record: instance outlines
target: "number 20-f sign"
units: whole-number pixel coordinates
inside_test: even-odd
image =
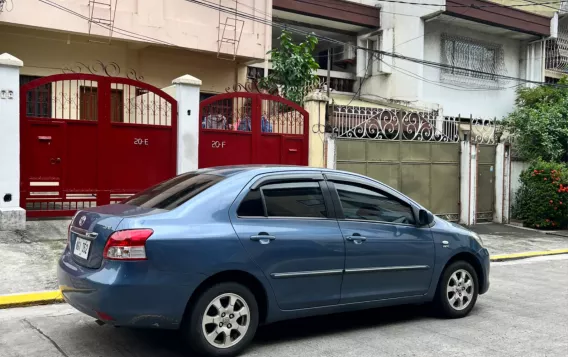
[[[212,148],[216,149],[223,148],[224,148],[225,144],[225,141],[217,141],[213,140],[212,143]]]

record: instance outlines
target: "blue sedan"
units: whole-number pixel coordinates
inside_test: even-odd
[[[183,174],[143,191],[121,203],[80,211],[74,216],[69,229],[68,244],[59,262],[58,277],[64,299],[78,310],[104,323],[120,326],[180,329],[190,348],[199,353],[211,356],[230,356],[238,354],[252,341],[258,325],[292,318],[393,305],[433,302],[440,314],[450,318],[464,317],[472,310],[478,297],[489,289],[489,253],[475,233],[436,217],[416,202],[387,186],[367,177],[347,172],[301,167],[263,166],[237,166],[205,169]]]

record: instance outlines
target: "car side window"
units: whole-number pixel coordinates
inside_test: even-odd
[[[288,182],[286,183],[270,184],[262,187],[258,190],[251,190],[244,198],[237,210],[238,217],[257,217],[261,216],[274,217],[322,218],[327,218],[327,211],[325,206],[323,194],[318,182]]]
[[[360,186],[346,183],[334,183],[336,189],[339,197],[344,214],[346,219],[362,220],[404,224],[415,224],[415,219],[411,207],[402,201],[381,192]]]
[[[268,217],[291,217],[314,218],[326,218],[327,214],[322,191],[318,183],[314,182],[299,182],[297,183],[289,183],[273,184],[262,187],[262,193],[265,201],[267,214]]]
[[[252,190],[245,196],[237,210],[237,215],[240,217],[264,217],[265,215],[263,203],[261,194],[260,190]]]

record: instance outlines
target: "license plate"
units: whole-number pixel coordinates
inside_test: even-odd
[[[90,241],[85,239],[79,238],[77,236],[75,243],[74,250],[74,254],[84,259],[88,259],[89,251],[91,243]]]

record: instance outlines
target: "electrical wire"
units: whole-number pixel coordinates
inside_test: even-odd
[[[486,8],[497,7],[512,8],[519,7],[536,6],[536,5],[548,7],[552,9],[559,10],[545,5],[554,4],[561,4],[560,0],[542,3],[541,4],[533,2],[528,0],[523,0],[532,4],[513,4],[509,5],[497,4],[475,5],[471,4],[468,5],[464,4],[450,4],[428,3],[416,2],[397,0],[376,0],[379,2],[402,4],[418,6],[449,7],[456,7],[479,8]],[[360,14],[360,13],[347,10],[339,9],[335,7],[331,6],[320,5],[320,6],[344,12],[348,12],[356,14]],[[310,4],[312,3],[304,0],[293,0],[296,2]]]
[[[506,90],[521,86],[524,83],[520,83],[509,87],[491,88],[477,87],[472,88],[471,86],[461,86],[456,84],[452,84],[446,85],[440,82],[426,78],[403,69],[394,65],[389,64],[381,60],[380,61],[384,64],[401,73],[413,78],[448,89],[467,92],[486,91],[495,91]]]
[[[559,1],[551,3],[538,3],[531,0],[523,0],[532,4],[526,6],[541,6],[549,8],[559,12],[565,10],[558,9],[560,8],[555,8],[547,5],[555,3],[561,6],[562,1]]]
[[[107,30],[112,30],[124,36],[146,42],[151,42],[163,44],[177,47],[177,46],[169,42],[136,33],[131,31],[125,30],[114,26],[112,27],[100,23],[94,22],[92,23]],[[90,18],[77,12],[62,5],[55,3],[50,0],[37,0],[49,6],[51,6],[87,21],[90,21]]]
[[[300,33],[306,35],[312,35],[321,40],[342,45],[349,45],[357,49],[361,49],[369,52],[373,52],[378,54],[395,58],[436,68],[443,68],[483,75],[491,76],[497,78],[517,81],[531,84],[544,85],[554,85],[548,83],[530,80],[499,74],[480,71],[462,67],[458,67],[446,64],[425,60],[415,58],[396,53],[392,53],[384,51],[368,49],[364,47],[346,43],[342,41],[333,39],[305,31],[287,25],[283,26],[279,24],[262,19],[250,14],[237,11],[233,8],[226,7],[211,3],[205,0],[185,0],[206,7],[254,21],[275,27],[279,27],[292,32]]]
[[[519,81],[525,83],[554,86],[560,86],[556,84],[535,81],[509,76],[474,70],[461,67],[457,67],[441,63],[414,58],[396,53],[392,53],[384,51],[368,49],[363,47],[345,43],[345,42],[310,33],[296,28],[292,28],[291,32],[301,33],[305,35],[313,35],[317,38],[325,41],[342,45],[349,45],[359,49],[403,60],[437,68],[444,68],[468,72],[483,75],[488,75],[497,78],[513,80]],[[240,12],[228,7],[211,3],[205,0],[185,0],[193,3],[254,21],[270,26],[291,30],[288,26],[284,26],[267,20],[262,19],[250,14]],[[115,31],[129,37],[147,41],[150,40],[154,42],[161,43],[177,47],[176,45],[157,39],[142,35],[137,34],[133,32],[114,27]],[[89,18],[63,6],[52,2],[51,0],[38,0],[41,2],[59,9],[89,21]],[[98,23],[94,23],[102,27],[110,30],[111,28]]]

